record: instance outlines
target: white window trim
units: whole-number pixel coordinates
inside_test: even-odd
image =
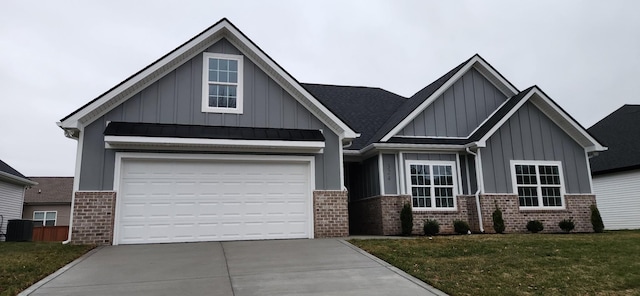
[[[539,206],[535,207],[531,206],[519,206],[519,209],[524,211],[529,210],[562,210],[566,209],[566,202],[565,197],[566,193],[565,188],[565,181],[563,173],[562,165],[562,161],[535,161],[515,160],[511,160],[510,163],[511,176],[512,180],[513,193],[519,196],[518,193],[518,187],[515,169],[515,165],[536,165],[536,177],[538,198],[538,202]],[[558,167],[558,171],[560,179],[560,190],[562,206],[544,206],[542,196],[542,192],[541,187],[543,187],[540,181],[540,175],[538,169],[539,165],[553,165]],[[518,203],[519,205],[519,198]]]
[[[405,160],[405,170],[406,194],[411,195],[411,203],[413,211],[436,211],[449,212],[458,210],[457,205],[458,186],[457,181],[457,166],[455,161],[443,161],[421,160]],[[450,208],[439,208],[435,206],[435,197],[433,193],[433,183],[430,187],[430,195],[432,207],[413,207],[413,202],[411,178],[411,172],[410,167],[415,164],[420,165],[429,165],[430,167],[434,165],[447,165],[451,166],[452,170],[453,178],[453,199],[454,207]]]
[[[54,224],[53,226],[57,226],[57,220],[58,214],[57,216],[57,211],[33,211],[33,221],[40,221],[44,224],[41,226],[46,226],[45,222],[50,219],[46,219],[46,214],[49,213],[55,213]],[[43,220],[36,220],[35,217],[36,213],[44,213]]]
[[[204,52],[203,57],[202,91],[202,112],[213,113],[220,113],[243,114],[243,55],[236,55],[217,53],[212,53]],[[232,108],[210,107],[208,102],[209,98],[209,83],[208,79],[209,75],[209,58],[215,58],[231,60],[236,60],[238,63],[238,83],[231,83],[217,82],[214,84],[229,85],[237,85],[236,102],[236,108]]]

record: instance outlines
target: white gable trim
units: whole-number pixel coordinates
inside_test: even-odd
[[[587,152],[602,151],[608,150],[603,146],[565,112],[561,109],[543,92],[537,87],[533,87],[510,111],[477,142],[479,147],[485,147],[488,139],[508,120],[520,109],[525,102],[530,101],[542,112],[558,126],[568,135],[584,148]]]
[[[465,74],[473,68],[482,74],[488,80],[509,98],[510,97],[517,94],[518,90],[505,79],[485,61],[478,55],[476,55],[471,59],[455,74],[437,90],[390,131],[386,135],[382,137],[381,142],[386,142],[405,127],[437,99],[448,89]]]
[[[194,57],[211,45],[225,37],[281,86],[314,115],[337,134],[349,139],[360,136],[308,92],[290,75],[286,72],[228,21],[224,19],[219,22],[166,56],[155,62],[145,69],[126,80],[94,101],[83,107],[74,114],[58,123],[62,129],[78,129],[89,124],[124,102],[138,92],[156,81],[188,60]]]

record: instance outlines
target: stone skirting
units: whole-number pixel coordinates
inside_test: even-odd
[[[576,226],[573,232],[593,232],[590,220],[590,205],[596,204],[595,195],[590,194],[582,195],[566,194],[564,200],[566,207],[562,210],[521,210],[519,207],[518,196],[514,194],[485,194],[480,197],[485,232],[490,233],[494,233],[492,218],[492,214],[495,209],[496,205],[501,209],[505,226],[505,233],[510,233],[527,232],[526,225],[528,221],[534,220],[538,220],[542,222],[544,226],[543,232],[547,233],[562,232],[557,223],[564,219],[572,219]]]
[[[349,217],[347,195],[347,191],[333,190],[317,190],[313,192],[314,228],[314,238],[339,237],[345,237],[349,235]]]
[[[102,191],[100,192],[76,192],[74,198],[73,218],[71,240],[72,244],[112,245],[114,221],[116,192]]]

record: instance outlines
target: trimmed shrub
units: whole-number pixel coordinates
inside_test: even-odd
[[[405,203],[401,211],[400,219],[401,221],[402,235],[407,236],[411,235],[413,227],[413,219],[412,208],[410,204],[409,203]]]
[[[438,222],[434,219],[433,220],[429,219],[427,219],[426,221],[425,219],[423,226],[424,234],[428,236],[433,236],[439,233],[440,231],[440,226]]]
[[[563,231],[567,232],[567,233],[571,231],[575,228],[575,224],[572,220],[571,218],[569,219],[563,219],[563,220],[559,222],[559,226]]]
[[[527,230],[533,233],[536,233],[542,231],[544,228],[544,226],[542,222],[538,220],[531,220],[533,221],[529,221],[526,226]]]
[[[505,229],[505,226],[504,221],[502,216],[502,212],[496,203],[495,207],[495,211],[492,213],[493,227],[495,232],[500,234],[504,233]]]
[[[590,206],[591,214],[591,222],[594,232],[598,233],[602,233],[603,232],[605,227],[598,209],[596,205],[595,204]]]
[[[460,220],[456,220],[453,222],[454,230],[455,232],[459,234],[466,234],[468,233],[470,229],[469,225],[466,221]]]

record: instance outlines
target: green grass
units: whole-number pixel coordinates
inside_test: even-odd
[[[0,242],[0,296],[11,295],[15,295],[60,268],[84,254],[93,248],[93,246],[75,245],[63,245],[59,242]]]
[[[640,230],[633,231],[613,231],[597,234],[524,234],[436,236],[431,240],[426,238],[408,239],[374,239],[366,240],[352,239],[351,243],[437,288],[452,295],[640,295]]]

